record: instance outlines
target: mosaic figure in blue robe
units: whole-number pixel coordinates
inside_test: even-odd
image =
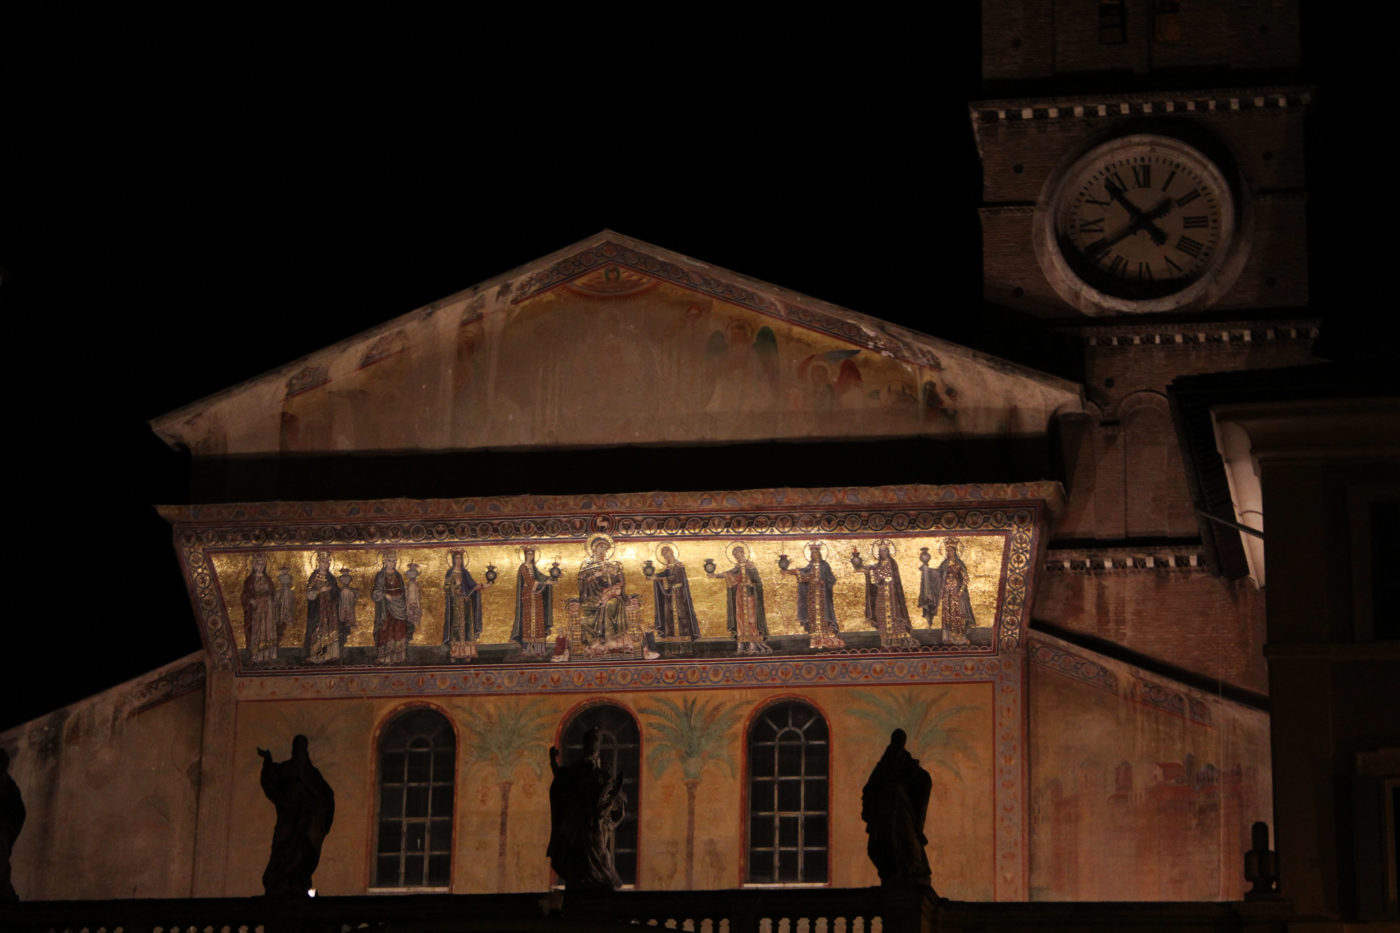
[[[970,576],[967,567],[959,557],[957,539],[949,538],[944,542],[945,558],[936,570],[930,568],[925,554],[921,556],[922,565],[919,602],[924,618],[932,629],[935,616],[939,618],[942,630],[942,644],[969,645],[967,631],[976,625],[970,600],[969,586]]]
[[[450,553],[451,564],[446,573],[444,587],[445,599],[443,644],[449,647],[449,656],[452,661],[470,661],[478,656],[477,647],[482,628],[482,602],[481,591],[485,586],[475,580],[466,566],[463,551],[455,550]]]
[[[663,638],[687,638],[693,641],[699,637],[699,628],[684,564],[678,559],[672,546],[663,544],[657,552],[662,564],[653,576],[655,615],[655,632]]]

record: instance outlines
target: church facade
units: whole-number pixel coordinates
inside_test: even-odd
[[[213,460],[276,461],[304,451],[314,472],[339,453],[554,441],[538,456],[561,472],[596,456],[609,438],[674,446],[704,460],[720,486],[661,491],[203,504],[165,508],[206,645],[202,689],[72,714],[54,761],[18,756],[64,774],[64,755],[150,744],[135,723],[150,721],[175,744],[143,782],[163,848],[183,847],[169,865],[118,866],[82,881],[99,889],[136,869],[152,894],[256,895],[273,814],[258,789],[259,748],[283,749],[299,733],[337,795],[337,816],[315,879],[322,894],[410,889],[475,892],[547,890],[548,748],[578,749],[584,728],[602,728],[609,765],[624,774],[628,808],[617,829],[618,865],[625,882],[649,890],[806,884],[859,887],[875,883],[858,806],[861,785],[894,728],[935,777],[927,835],[939,893],[964,901],[1119,897],[1130,867],[1142,899],[1235,899],[1250,822],[1269,819],[1268,720],[1260,710],[1032,628],[1045,587],[1150,585],[1169,593],[1211,586],[1209,573],[1188,548],[1150,550],[1123,567],[1052,549],[1053,530],[1074,502],[1057,481],[801,486],[802,459],[814,437],[828,441],[924,434],[930,449],[988,444],[1007,452],[1085,411],[1079,386],[607,233],[155,423],[157,432]],[[742,480],[775,472],[743,458],[757,435],[792,455],[790,486],[749,488]],[[644,397],[623,387],[651,383],[673,387]],[[201,680],[181,667],[156,682]],[[1029,454],[1010,469],[1039,469]],[[898,467],[918,477],[920,457]]]
[[[1179,4],[1099,3],[1090,16],[1012,0],[984,3],[984,99],[968,107],[983,162],[984,283],[988,307],[1072,363],[1055,373],[974,351],[607,231],[154,421],[156,434],[193,455],[197,504],[165,506],[205,651],[3,736],[34,820],[14,855],[25,898],[257,895],[274,817],[258,786],[259,747],[283,758],[298,733],[337,795],[336,817],[315,878],[320,893],[547,891],[549,748],[574,756],[595,727],[628,801],[614,828],[618,874],[641,891],[876,885],[858,805],[862,785],[895,728],[933,777],[926,846],[937,892],[956,901],[1240,900],[1251,824],[1274,821],[1263,579],[1249,499],[1232,485],[1212,437],[1190,437],[1168,387],[1187,376],[1309,365],[1318,322],[1307,310],[1302,123],[1308,88],[1121,82],[1121,76],[1297,68],[1297,17],[1287,4],[1225,18],[1194,19]],[[74,878],[51,869],[76,858],[97,869]]]

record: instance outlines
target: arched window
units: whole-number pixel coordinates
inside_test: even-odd
[[[615,831],[614,854],[615,869],[624,884],[635,885],[637,877],[637,858],[640,757],[640,735],[636,721],[624,708],[611,704],[598,704],[584,708],[571,719],[563,734],[561,764],[569,764],[582,756],[584,736],[590,728],[598,728],[601,740],[600,757],[602,766],[612,775],[623,774],[622,792],[627,796],[626,815]]]
[[[448,887],[451,877],[456,745],[453,729],[447,718],[435,710],[419,708],[402,713],[385,727],[379,745],[379,790],[373,887]]]
[[[749,786],[748,883],[825,882],[828,878],[829,736],[827,723],[816,709],[801,701],[784,701],[763,709],[750,725],[748,737]]]

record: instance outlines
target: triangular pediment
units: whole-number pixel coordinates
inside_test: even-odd
[[[709,444],[769,440],[842,440],[930,436],[975,437],[1042,435],[1054,410],[1079,403],[1078,386],[890,323],[738,275],[606,230],[587,240],[154,420],[152,426],[168,443],[186,446],[197,456],[609,446],[619,444]]]

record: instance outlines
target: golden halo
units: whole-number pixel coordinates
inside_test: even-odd
[[[943,540],[943,549],[946,555],[947,547],[952,546],[956,548],[960,548],[960,539],[957,537],[948,537]]]
[[[532,544],[528,544],[520,546],[520,557],[523,563],[525,559],[525,551],[529,550],[534,552],[536,557],[535,563],[538,564],[540,559],[540,549],[536,546]]]
[[[811,540],[802,545],[803,551],[805,552],[814,547],[819,549],[819,553],[822,560],[826,560],[830,547],[826,542],[819,540]]]
[[[657,544],[654,548],[653,554],[658,564],[665,564],[664,560],[661,556],[662,549],[669,548],[673,553],[674,557],[677,562],[681,560],[678,546],[673,541],[664,541]]]
[[[465,569],[469,567],[469,558],[465,549],[454,549],[449,552],[449,571],[451,570],[453,565],[451,559],[452,555],[461,554],[462,556],[462,567]]]
[[[592,557],[595,543],[600,540],[604,541],[609,545],[603,559],[610,559],[615,551],[616,545],[614,539],[610,536],[604,533],[598,533],[588,537],[585,542],[586,552],[590,558]]]
[[[725,555],[726,559],[732,559],[733,550],[738,547],[743,549],[746,560],[751,561],[753,560],[752,548],[743,540],[735,539],[725,543]]]
[[[881,538],[872,543],[871,547],[874,559],[878,560],[878,553],[880,548],[884,547],[888,548],[891,558],[896,558],[898,554],[897,548],[893,541],[886,538]]]

